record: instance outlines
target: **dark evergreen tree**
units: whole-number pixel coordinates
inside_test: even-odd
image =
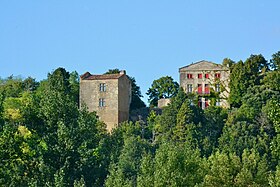
[[[276,52],[276,53],[272,55],[272,60],[271,58],[270,63],[271,69],[276,70],[280,71],[279,70],[280,62],[280,51]]]
[[[68,72],[63,68],[59,67],[61,68],[57,68],[54,72],[48,74],[48,82],[49,88],[50,90],[60,92],[65,94],[69,94],[71,89],[69,80],[70,76],[69,72]]]
[[[241,105],[241,101],[242,97],[246,92],[247,87],[246,87],[245,83],[245,79],[246,79],[244,63],[241,61],[239,61],[239,62],[233,65],[230,76],[230,81],[229,85],[230,89],[229,102],[232,107],[240,107]]]

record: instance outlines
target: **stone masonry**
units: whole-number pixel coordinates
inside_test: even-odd
[[[118,74],[91,75],[88,71],[80,77],[80,105],[85,104],[90,112],[96,111],[98,116],[101,121],[104,121],[107,126],[107,129],[109,132],[118,124],[129,119],[129,110],[131,99],[131,82],[125,72],[126,71],[122,71]]]

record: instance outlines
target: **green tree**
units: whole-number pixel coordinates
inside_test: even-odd
[[[270,139],[267,133],[261,125],[255,121],[255,114],[253,109],[247,106],[241,106],[243,107],[230,113],[226,123],[223,129],[223,133],[219,139],[219,149],[224,151],[228,153],[236,153],[236,155],[241,156],[244,149],[250,149],[254,148],[262,155],[269,153],[269,147]]]
[[[120,70],[116,68],[114,69],[110,69],[104,74],[119,74],[120,72]]]
[[[231,68],[235,63],[234,61],[228,58],[224,58],[222,64],[223,66]]]
[[[74,185],[74,187],[86,187],[85,182],[83,176],[82,176],[80,180],[75,180]]]
[[[166,98],[170,98],[174,96],[178,93],[179,85],[176,81],[174,81],[172,77],[168,76],[165,76],[153,81],[151,88],[149,88],[146,94],[150,97],[149,98],[150,105],[155,106],[157,106],[158,102],[159,99]]]
[[[40,140],[36,133],[32,132],[26,127],[21,125],[17,126],[8,123],[0,130],[0,166],[0,186],[27,186],[32,183],[36,181],[38,186],[42,186],[45,184],[44,163],[42,159],[42,154],[47,150],[46,145],[44,141]]]
[[[141,108],[146,107],[146,104],[140,99],[144,96],[141,93],[140,88],[136,83],[136,81],[134,77],[129,77],[129,80],[130,78],[132,88],[131,89],[131,97],[132,97],[131,99],[130,110],[133,110]]]
[[[234,65],[233,64],[232,70],[230,76],[230,81],[229,85],[230,89],[229,102],[233,107],[240,107],[241,105],[241,101],[242,97],[245,93],[247,88],[245,84],[246,75],[245,74],[244,63],[241,61],[239,61],[239,62]]]
[[[79,157],[77,161],[76,161],[78,170],[77,177],[79,180],[83,175],[83,179],[85,182],[86,186],[101,186],[103,185],[108,173],[109,161],[110,163],[111,144],[106,129],[105,124],[99,121],[96,113],[90,113],[85,110],[87,109],[83,109],[79,111],[78,125],[77,129],[74,134],[76,137],[75,142],[77,150]]]
[[[154,186],[159,187],[169,186],[173,187],[178,186],[194,186],[202,182],[204,174],[205,169],[203,166],[204,164],[202,159],[200,158],[198,150],[194,150],[187,145],[182,144],[164,143],[160,145],[159,149],[157,149],[154,164],[155,162],[154,181]]]
[[[3,93],[0,92],[0,127],[4,124],[4,120],[3,115],[4,109],[3,105],[4,99]]]
[[[110,173],[106,181],[105,185],[108,186],[136,186],[137,184],[137,175],[140,169],[140,164],[142,156],[143,153],[149,151],[149,146],[145,142],[140,139],[140,137],[132,137],[125,139],[125,140],[123,149],[117,163],[112,163],[109,171]]]
[[[276,53],[272,55],[272,60],[271,58],[270,63],[272,67],[271,68],[275,70],[279,70],[280,62],[280,51],[276,52]]]
[[[18,124],[23,122],[23,117],[21,112],[22,104],[22,100],[21,98],[7,97],[4,101],[3,105],[4,109],[3,117],[7,120],[6,121],[12,122],[14,124]]]
[[[44,93],[40,101],[40,112],[39,114],[47,125],[49,127],[53,125],[55,127],[58,121],[62,121],[66,124],[76,121],[78,116],[78,107],[76,103],[72,99],[70,91],[69,74],[64,68],[57,68],[52,74],[48,74],[48,79],[46,84],[43,89]],[[56,127],[54,130],[56,131]]]
[[[280,92],[280,83],[279,85],[280,79],[280,71],[271,71],[266,73],[264,79],[263,77],[263,82],[262,82],[267,90],[271,90],[275,92],[274,96]]]
[[[207,163],[208,166],[207,173],[204,178],[204,181],[198,186],[257,186],[268,186],[268,178],[269,174],[266,159],[265,157],[261,157],[258,152],[254,150],[250,150],[245,149],[242,154],[241,158],[233,153],[216,152],[209,157]]]
[[[221,107],[212,106],[208,106],[204,111],[204,116],[205,120],[201,128],[201,132],[203,137],[201,148],[201,154],[207,156],[211,154],[213,150],[218,147],[218,140],[222,134],[222,130],[225,124],[225,122],[228,116],[227,110]]]
[[[279,164],[276,168],[276,171],[270,174],[269,179],[269,185],[272,187],[280,187],[280,166]]]
[[[12,75],[7,78],[3,80],[2,79],[2,84],[0,86],[0,92],[4,94],[5,97],[16,97],[20,96],[20,94],[24,91],[23,87],[23,83],[21,78],[17,77],[15,77]]]
[[[70,73],[69,78],[69,82],[70,86],[71,94],[73,98],[76,102],[78,105],[79,103],[79,76],[77,72],[75,71],[74,71]]]
[[[273,90],[275,86],[270,87],[267,85],[256,85],[249,88],[248,87],[247,93],[243,95],[242,101],[243,105],[246,105],[253,109],[254,113],[256,116],[261,113],[262,107],[264,107],[269,100],[274,99],[280,98],[279,95],[279,91],[277,90]],[[274,79],[270,80],[273,81],[273,80]]]
[[[23,93],[21,97],[21,106],[20,111],[23,118],[23,124],[24,124],[31,130],[36,131],[39,135],[39,136],[43,134],[45,129],[43,125],[43,121],[42,120],[39,116],[39,114],[40,108],[39,110],[40,99],[37,94],[36,91],[34,92],[27,91]]]
[[[30,77],[29,77],[24,80],[23,81],[23,87],[24,91],[35,91],[39,85],[39,84],[34,78]]]
[[[215,152],[208,158],[207,163],[208,167],[207,169],[207,173],[204,178],[203,183],[199,185],[202,186],[206,187],[221,186],[236,186],[233,184],[235,184],[234,180],[236,175],[237,175],[240,170],[241,166],[241,162],[239,157],[232,153],[227,154],[219,152]]]
[[[155,168],[154,163],[154,159],[152,155],[153,154],[148,154],[144,155],[141,161],[140,169],[138,173],[137,180],[137,186],[142,187],[153,187],[154,185],[154,180],[155,182],[154,176]]]
[[[276,100],[272,99],[274,100],[270,100],[263,109],[263,110],[266,114],[267,115],[270,122],[272,123],[275,134],[271,143],[270,147],[273,159],[273,161],[276,165],[280,163],[280,105],[279,103],[280,99]]]
[[[156,118],[154,128],[155,136],[156,141],[169,140],[173,139],[172,138],[172,132],[177,122],[177,115],[182,105],[182,103],[184,103],[187,98],[187,96],[183,89],[180,88],[178,93],[175,97],[171,98],[171,102],[168,106],[164,108],[161,115],[160,115]]]
[[[266,60],[262,55],[251,55],[245,62],[239,61],[238,63],[234,64],[230,75],[230,81],[229,85],[230,89],[229,101],[232,107],[240,107],[242,104],[242,98],[246,93],[248,88],[256,85],[260,85],[262,79],[265,73],[265,72],[269,70],[269,65]]]
[[[244,64],[247,75],[251,75],[250,79],[254,81],[258,81],[258,79],[257,79],[261,72],[267,72],[265,71],[269,70],[268,65],[268,63],[266,59],[260,54],[258,55],[252,55],[246,60]],[[259,83],[257,82],[252,82],[255,83]]]
[[[242,166],[238,174],[236,175],[235,180],[236,186],[268,186],[268,179],[269,173],[268,171],[267,160],[265,157],[261,157],[257,151],[253,150],[250,151],[246,149],[243,152],[241,161],[243,162],[241,164]]]
[[[70,73],[65,70],[66,69],[59,67],[61,68],[58,68],[54,71],[53,72],[48,74],[48,85],[51,91],[52,90],[53,90],[64,93],[65,94],[69,94],[71,89],[70,86],[69,77],[70,79]]]
[[[62,185],[71,186],[83,176],[87,186],[100,186],[104,183],[107,173],[110,152],[106,147],[110,144],[106,142],[107,136],[107,132],[103,123],[99,122],[95,113],[88,113],[85,109],[79,110],[76,102],[71,92],[71,85],[68,78],[69,73],[60,68],[49,74],[46,85],[41,89],[45,91],[40,100],[39,115],[42,120],[42,124],[44,128],[41,136],[48,146],[48,151],[42,156],[49,169],[48,180],[50,185]],[[57,87],[56,83],[62,86]]]
[[[182,105],[179,111],[178,112],[177,117],[177,121],[173,134],[174,134],[173,137],[177,140],[181,141],[185,141],[186,139],[187,134],[186,126],[194,122],[194,113],[192,109],[189,101],[187,100],[185,100],[185,101]]]

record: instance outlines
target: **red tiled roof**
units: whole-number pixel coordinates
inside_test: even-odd
[[[96,75],[92,75],[88,72],[87,72],[81,76],[81,79],[84,80],[97,80],[112,79],[117,79],[123,76],[124,75],[126,74],[112,74]]]

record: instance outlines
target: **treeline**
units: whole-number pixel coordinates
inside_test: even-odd
[[[280,61],[280,52],[273,54],[272,59],[268,61],[261,55],[252,55],[245,61],[235,62],[226,58],[222,64],[229,66],[231,71],[230,94],[229,100],[231,108],[227,109],[211,106],[203,110],[196,106],[182,89],[171,99],[171,104],[164,108],[161,115],[151,112],[147,121],[127,122],[121,124],[108,135],[104,124],[98,120],[97,114],[87,112],[86,107],[78,110],[78,93],[79,87],[78,76],[76,72],[69,73],[61,67],[49,74],[47,80],[38,83],[32,77],[24,80],[11,77],[0,81],[0,186],[112,186],[116,187],[131,186],[148,187],[157,186],[197,186],[280,186],[280,73],[279,69]]]

